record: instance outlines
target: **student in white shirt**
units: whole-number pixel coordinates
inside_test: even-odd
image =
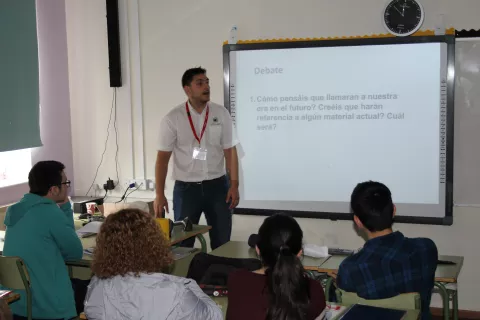
[[[239,142],[228,110],[223,106],[210,102],[210,88],[206,70],[202,68],[193,68],[186,71],[182,78],[182,85],[188,99],[170,111],[161,121],[158,150],[156,165],[156,190],[155,209],[157,216],[164,210],[169,213],[168,203],[164,192],[169,160],[173,152],[173,178],[175,182],[173,194],[173,208],[175,220],[180,220],[188,216],[194,224],[199,222],[200,216],[204,211],[208,225],[212,226],[210,233],[211,248],[215,249],[230,240],[232,223],[231,210],[238,205],[239,199],[238,160],[236,146]],[[193,246],[194,238],[183,242],[183,246]]]

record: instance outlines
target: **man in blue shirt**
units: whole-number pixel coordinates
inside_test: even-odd
[[[339,269],[336,282],[338,287],[348,292],[355,292],[360,297],[367,299],[381,299],[393,297],[403,293],[419,292],[421,296],[422,319],[431,319],[430,308],[431,295],[434,284],[434,277],[437,265],[438,253],[437,248],[432,240],[424,238],[406,238],[400,231],[392,232],[392,226],[396,208],[392,201],[390,190],[382,183],[369,181],[358,184],[351,195],[351,206],[354,216],[354,222],[357,228],[367,236],[368,240],[360,251],[344,260]]]

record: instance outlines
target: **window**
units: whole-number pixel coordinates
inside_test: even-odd
[[[28,174],[32,166],[31,153],[31,149],[24,149],[20,150],[10,151],[4,152],[0,152],[0,188],[14,185],[24,183],[28,181]]]

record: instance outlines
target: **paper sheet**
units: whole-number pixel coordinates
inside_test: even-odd
[[[328,247],[324,246],[320,246],[313,244],[306,244],[304,247],[304,255],[307,256],[315,258],[324,258],[329,256],[328,249]]]
[[[77,235],[81,236],[87,234],[96,234],[98,233],[103,222],[99,221],[92,221],[76,231],[77,233]]]

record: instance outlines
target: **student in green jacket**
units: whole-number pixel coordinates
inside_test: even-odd
[[[64,172],[65,166],[57,161],[42,161],[34,165],[29,174],[29,185],[30,191],[17,203],[11,206],[7,211],[5,220],[6,230],[3,256],[17,256],[23,259],[27,267],[31,281],[32,303],[32,318],[37,319],[70,319],[77,316],[72,285],[66,266],[65,261],[81,259],[83,254],[82,244],[75,231],[72,208],[67,195],[70,184]],[[10,305],[15,319],[26,319],[27,314],[26,295],[23,290],[18,292],[21,296],[20,300]]]

